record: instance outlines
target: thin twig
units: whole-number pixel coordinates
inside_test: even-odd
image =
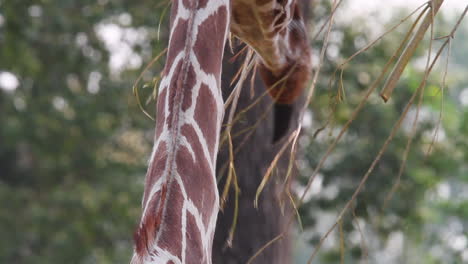
[[[416,50],[420,43],[424,37],[427,30],[429,26],[433,24],[435,15],[436,15],[444,1],[445,0],[431,0],[431,13],[426,14],[426,15],[415,35],[403,52],[389,77],[384,85],[384,88],[382,89],[381,96],[384,101],[388,101],[393,91],[403,72]]]
[[[412,96],[408,102],[400,117],[392,129],[389,136],[386,140],[375,158],[360,182],[358,186],[352,196],[348,201],[340,212],[334,224],[330,227],[326,233],[320,240],[318,244],[315,248],[312,254],[307,263],[310,264],[325,240],[329,235],[336,227],[338,223],[361,191],[370,175],[386,150],[389,144],[393,139],[393,138],[400,127],[402,122],[406,116],[416,97],[422,90],[426,83],[426,79],[424,79],[416,91]],[[427,72],[428,75],[437,61],[446,44],[444,44],[439,51],[433,61],[430,67]]]
[[[144,108],[141,103],[140,98],[138,92],[138,88],[137,86],[139,82],[142,78],[144,74],[153,64],[159,60],[161,56],[162,56],[166,53],[168,49],[166,48],[158,54],[143,70],[135,81],[132,87],[133,92],[136,97],[138,105],[143,113],[152,120],[155,121],[155,117],[154,119]]]

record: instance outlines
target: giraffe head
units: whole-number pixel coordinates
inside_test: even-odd
[[[259,72],[275,104],[275,126],[273,143],[283,136],[289,128],[290,119],[292,114],[292,105],[307,85],[312,68],[311,59],[311,52],[304,23],[298,5],[295,0],[258,0],[254,1],[248,0],[234,0],[233,5],[231,31],[255,50],[258,55],[258,66]]]
[[[274,31],[275,35],[272,39],[276,39],[276,45],[278,49],[284,57],[281,62],[274,65],[268,65],[262,56],[259,60],[259,72],[270,94],[275,102],[279,104],[292,104],[301,93],[307,84],[310,78],[311,66],[311,54],[306,33],[304,24],[297,4],[291,5],[292,13],[292,17],[288,24],[284,27],[276,26]],[[283,21],[282,17],[283,13],[279,13],[279,18],[275,21]]]

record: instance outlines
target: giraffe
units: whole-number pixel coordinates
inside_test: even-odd
[[[237,36],[255,50],[258,55],[258,68],[261,76],[275,102],[274,112],[275,118],[273,142],[277,141],[286,133],[292,112],[292,104],[302,91],[309,80],[311,68],[311,53],[304,23],[297,0],[232,0],[232,13],[231,32]]]
[[[131,264],[153,263],[174,264],[197,263],[210,264],[213,239],[219,206],[219,198],[215,176],[215,168],[221,123],[225,114],[220,84],[223,52],[229,31],[253,48],[259,56],[258,63],[261,75],[278,105],[290,105],[301,91],[307,81],[307,75],[310,69],[310,53],[304,28],[295,0],[173,0],[171,10],[169,47],[158,95],[155,140],[147,171],[142,202],[143,212],[135,236],[135,248]],[[284,83],[285,89],[274,87],[279,83]]]

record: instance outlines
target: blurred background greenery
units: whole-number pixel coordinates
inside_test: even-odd
[[[153,122],[142,115],[132,94],[131,86],[145,63],[161,50],[163,44],[156,39],[158,15],[163,11],[157,1],[11,1],[0,1],[0,78],[2,85],[0,92],[0,198],[1,203],[0,226],[0,263],[127,263],[132,253],[132,233],[140,214],[140,205],[147,154],[151,152]],[[160,64],[155,67],[155,71],[162,69]]]
[[[147,63],[166,46],[167,34],[167,17],[158,31],[159,22],[165,7],[160,1],[88,0],[79,1],[61,0],[0,0],[0,236],[0,263],[128,263],[132,249],[132,232],[139,218],[141,197],[147,158],[151,149],[154,124],[140,110],[132,93],[132,84]],[[468,27],[465,20],[453,41],[446,89],[442,95],[440,88],[444,70],[443,60],[430,77],[421,111],[416,134],[399,187],[384,209],[384,202],[396,179],[416,111],[415,106],[354,205],[355,216],[346,214],[342,227],[343,236],[337,230],[327,239],[314,263],[350,263],[468,263],[468,63]],[[304,230],[297,228],[293,247],[297,263],[305,263],[320,238],[335,220],[338,213],[350,197],[401,113],[406,102],[418,86],[423,74],[425,49],[421,48],[419,56],[405,73],[390,102],[384,104],[377,94],[373,95],[320,173],[307,197],[307,203],[300,209]],[[404,11],[387,21],[365,17],[346,20],[344,8],[331,35],[331,42],[315,96],[303,122],[307,129],[300,141],[301,149],[297,163],[300,173],[293,190],[299,193],[328,145],[361,99],[370,82],[375,78],[401,39],[404,29],[398,30],[352,62],[343,75],[347,99],[338,105],[330,125],[314,139],[312,134],[327,121],[336,88],[328,88],[328,80],[337,65],[372,39],[383,29],[399,20]],[[328,1],[317,1],[312,11],[311,32],[324,20],[329,9]],[[440,16],[435,31],[437,36],[449,34],[459,10],[453,14]],[[441,99],[444,103],[443,118],[432,151],[428,154],[441,108]],[[147,82],[163,68],[161,59],[145,77]],[[312,41],[317,54],[321,48],[320,39]],[[142,89],[142,99],[151,93],[150,89]],[[155,102],[150,102],[148,107],[151,111]]]

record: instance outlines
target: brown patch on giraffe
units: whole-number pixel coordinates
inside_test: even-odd
[[[207,85],[202,84],[200,88],[197,100],[194,116],[195,121],[199,126],[207,143],[207,146],[210,153],[211,157],[214,157],[215,151],[215,144],[218,137],[217,124],[217,110],[216,112],[217,105],[214,96]]]
[[[160,136],[163,130],[165,120],[166,116],[165,109],[164,104],[165,106],[167,91],[167,87],[165,90],[161,92],[158,96],[158,100],[156,108],[156,125],[155,136],[155,140],[159,139]]]
[[[207,4],[208,0],[183,0],[183,5],[188,9],[196,8],[197,9],[205,8]]]
[[[196,0],[182,0],[183,6],[188,9],[192,9],[193,2]]]
[[[167,156],[167,147],[165,142],[160,142],[153,158],[150,162],[150,166],[147,173],[145,180],[145,187],[146,185],[145,192],[143,198],[143,204],[146,204],[148,197],[149,193],[157,180],[162,176],[166,166]]]
[[[168,74],[171,66],[173,66],[174,59],[178,56],[177,55],[184,51],[185,46],[187,37],[189,24],[187,20],[180,19],[173,23],[177,23],[173,33],[171,37],[170,42],[168,46],[169,47],[165,66],[164,75]],[[177,2],[176,0],[172,2]]]
[[[196,76],[193,65],[191,63],[188,67],[188,69],[184,86],[184,92],[182,104],[182,110],[185,111],[192,105],[192,92],[194,87],[196,83]]]
[[[165,210],[163,217],[164,224],[159,237],[158,241],[158,245],[160,248],[169,252],[180,259],[182,255],[181,240],[182,242],[182,219],[181,219],[183,207],[184,199],[181,188],[176,180],[173,180],[170,184],[168,195],[168,200],[171,204],[167,204]]]
[[[233,1],[232,5],[231,16],[232,20],[231,23],[231,31],[241,39],[254,47],[256,46],[251,43],[264,39],[263,35],[260,29],[259,22],[261,22],[256,19],[257,15],[253,11],[253,7],[251,3],[247,3],[240,1]],[[232,23],[236,25],[236,27],[232,27]]]
[[[199,0],[198,3],[198,8],[205,8],[208,2],[208,0]]]
[[[223,49],[225,41],[225,30],[227,23],[227,16],[228,16],[226,7],[220,7],[216,12],[208,17],[198,28],[197,40],[194,45],[194,51],[201,68],[205,72],[214,74],[219,82],[221,70],[221,66],[223,53]]]
[[[186,261],[187,264],[197,264],[204,263],[203,261],[204,252],[202,246],[203,245],[200,231],[196,223],[195,217],[191,213],[187,212],[186,234],[184,234],[186,237],[186,252],[190,252],[190,256],[187,256]],[[204,257],[209,257],[208,255]]]
[[[267,4],[268,3],[273,2],[270,0],[255,0],[255,4],[258,6],[262,5],[262,6]]]
[[[188,125],[181,126],[181,132],[191,144],[192,149],[197,160],[193,160],[190,151],[184,146],[180,146],[176,156],[176,162],[178,165],[178,172],[181,176],[188,197],[199,211],[201,213],[203,222],[206,228],[208,226],[216,197],[216,192],[213,173],[210,169],[208,162],[204,157],[201,144],[200,143],[193,128]]]
[[[241,14],[243,14],[237,10],[239,9],[234,9],[234,7],[231,11],[231,25],[234,24],[238,25],[241,20],[242,22],[241,18]]]
[[[167,186],[163,185],[160,191],[156,192],[151,200],[147,206],[146,213],[144,217],[141,221],[140,226],[134,234],[135,248],[136,253],[141,257],[149,254],[150,247],[154,242],[156,235],[159,230],[161,224],[164,206],[166,200],[167,190]]]

